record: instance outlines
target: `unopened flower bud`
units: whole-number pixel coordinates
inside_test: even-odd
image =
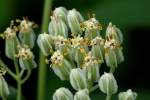
[[[20,27],[19,38],[23,46],[24,45],[28,45],[30,49],[31,47],[31,50],[34,46],[36,36],[33,30],[33,22],[31,22],[27,19],[23,19],[20,23]]]
[[[123,37],[122,33],[119,28],[118,28],[114,25],[111,24],[113,23],[109,23],[109,24],[106,31],[106,37],[110,37],[110,36],[115,39],[121,44],[123,41]]]
[[[132,92],[132,90],[130,89],[125,92],[123,92],[119,93],[119,97],[118,95],[119,100],[135,100],[137,97],[137,93],[136,92]]]
[[[67,26],[63,20],[56,16],[52,16],[51,18],[51,22],[49,24],[49,29],[48,27],[49,33],[50,34],[56,36],[61,35],[59,36],[68,37],[68,30]]]
[[[66,8],[62,7],[57,7],[59,8],[55,8],[55,10],[53,12],[53,16],[56,16],[63,20],[67,25],[67,14],[68,12]]]
[[[98,82],[100,90],[104,93],[108,95],[111,95],[116,93],[118,89],[117,83],[112,73],[105,73],[100,77],[99,84]]]
[[[84,90],[80,90],[77,92],[76,93],[74,97],[74,100],[91,100],[89,96],[89,92],[88,89],[82,89]]]
[[[70,75],[70,82],[72,86],[75,90],[79,90],[87,88],[88,85],[87,82],[85,74],[85,72],[79,68],[75,68],[77,69],[72,69]]]
[[[5,32],[4,31],[5,45],[5,53],[8,58],[13,59],[14,59],[16,53],[18,52],[17,47],[17,46],[19,43],[18,39],[16,35],[16,30],[13,28],[7,28]]]
[[[68,21],[68,24],[71,30],[73,36],[75,36],[79,34],[81,32],[80,23],[84,21],[82,20],[84,20],[82,16],[76,9],[71,9],[73,10],[69,10],[68,13],[67,17]]]
[[[50,55],[53,51],[52,44],[53,44],[52,37],[48,34],[45,33],[41,34],[38,36],[37,43],[43,54],[46,56]]]
[[[73,100],[73,94],[66,88],[62,88],[64,87],[57,89],[53,95],[53,100]]]
[[[61,53],[60,51],[55,51],[57,52],[54,52],[53,56],[51,58],[51,62],[52,62],[51,66],[55,74],[62,80],[69,80],[69,78],[70,72],[73,67],[73,65],[71,65],[69,61],[67,61]]]
[[[18,46],[19,50],[18,54],[15,56],[19,58],[19,63],[21,68],[25,70],[30,70],[37,67],[37,65],[34,60],[34,56],[30,49],[29,50],[28,46],[26,46],[22,47]]]
[[[6,99],[6,98],[10,93],[7,82],[5,80],[1,74],[0,75],[0,97],[2,97],[2,99]]]

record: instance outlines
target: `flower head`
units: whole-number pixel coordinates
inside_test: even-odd
[[[104,48],[107,49],[107,48],[114,49],[118,47],[120,47],[120,45],[117,40],[113,39],[115,38],[107,37],[106,42],[105,40]]]
[[[90,51],[84,59],[84,63],[86,63],[83,65],[88,66],[92,64],[97,64],[98,62],[98,61],[93,55],[92,57],[92,53]]]
[[[64,57],[63,56],[59,50],[58,50],[55,52],[54,53],[51,58],[51,60],[52,64],[61,65]]]
[[[27,17],[24,17],[23,20],[16,19],[18,20],[15,21],[20,23],[20,31],[23,32],[29,32],[31,28],[38,26],[33,22],[29,21]]]
[[[91,45],[104,45],[104,39],[101,37],[97,37],[99,36],[95,37],[94,40],[93,38],[90,44]]]
[[[16,57],[24,59],[29,59],[33,58],[33,54],[30,49],[30,47],[29,49],[27,45],[24,45],[24,47],[18,46],[19,50],[18,55],[17,53]]]
[[[93,17],[86,21],[80,24],[80,26],[83,31],[88,30],[90,31],[95,30],[102,30],[102,28],[99,22],[98,23],[98,19],[97,21],[94,16]]]

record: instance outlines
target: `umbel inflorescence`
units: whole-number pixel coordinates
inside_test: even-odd
[[[46,63],[50,65],[54,72],[61,80],[65,80],[69,81],[71,85],[77,92],[73,95],[69,89],[63,87],[56,90],[56,91],[53,95],[53,100],[92,100],[89,95],[95,89],[99,87],[101,91],[107,95],[106,100],[110,100],[113,94],[117,93],[118,89],[117,81],[113,75],[115,70],[120,63],[124,61],[122,42],[123,44],[123,35],[118,27],[117,27],[110,22],[107,28],[105,33],[105,37],[102,37],[101,33],[102,27],[101,25],[94,15],[90,18],[86,20],[83,17],[76,9],[68,10],[63,7],[58,7],[53,11],[53,15],[51,16],[51,20],[48,27],[49,33],[44,33],[39,35],[37,41],[38,45],[43,53],[47,58],[45,59]],[[127,92],[121,92],[118,97],[119,100],[136,100],[137,93],[132,92],[130,88]],[[109,68],[109,72],[103,72],[100,77],[100,68],[102,63],[106,63]]]

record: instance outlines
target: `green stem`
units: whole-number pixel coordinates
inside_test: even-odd
[[[37,99],[40,100],[45,100],[46,95],[45,97],[46,92],[45,89],[46,89],[45,84],[46,86],[46,79],[47,69],[45,63],[45,59],[44,55],[40,52],[39,63],[39,67],[38,71],[39,69],[38,74],[38,90]],[[53,0],[45,0],[44,5],[42,23],[42,28],[41,33],[49,31],[48,30],[48,26],[49,22],[50,14],[52,3]]]
[[[22,71],[21,69],[20,76],[21,77],[22,77],[25,71],[24,68]]]
[[[89,90],[90,93],[94,91],[99,87],[98,84],[94,86]]]
[[[17,83],[17,100],[22,100],[21,97],[21,93],[22,89],[21,85],[22,85],[20,80],[18,80]]]
[[[29,78],[31,74],[31,70],[29,70],[28,69],[27,74],[21,81],[21,85],[22,84],[26,82],[27,79],[28,81],[28,77]]]
[[[3,98],[1,99],[3,100],[7,100],[7,98],[5,97]]]
[[[112,75],[115,71],[115,67],[111,67],[110,69],[110,73],[112,73]]]
[[[17,61],[18,60],[14,58],[14,63],[16,71],[17,79],[17,100],[21,100],[21,94],[22,86],[21,88],[22,83],[21,85],[21,79],[19,71],[19,67]]]
[[[15,74],[6,66],[4,62],[0,59],[0,65],[6,70],[8,74],[14,78],[16,81],[17,79],[17,78]]]
[[[106,100],[111,100],[111,95],[107,95]]]

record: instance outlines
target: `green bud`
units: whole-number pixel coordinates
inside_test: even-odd
[[[114,25],[111,24],[113,23],[109,23],[109,24],[106,30],[106,37],[111,37],[118,41],[120,44],[123,42],[123,37],[122,33],[119,28],[118,28]]]
[[[49,29],[48,27],[49,31],[49,34],[56,36],[61,35],[59,36],[68,37],[68,30],[67,26],[64,21],[59,18],[54,16],[54,18],[52,15],[51,20],[51,22],[49,24]]]
[[[27,46],[23,46],[25,47],[18,47],[19,49],[19,53],[15,56],[19,58],[19,62],[21,69],[26,70],[30,70],[37,67],[37,65],[34,60],[34,55],[33,54]]]
[[[31,50],[34,46],[36,36],[34,32],[32,27],[33,25],[33,23],[26,19],[25,19],[21,21],[20,26],[19,38],[23,46],[24,45],[28,45],[30,49],[31,47]]]
[[[112,73],[105,73],[100,77],[99,84],[98,82],[100,90],[104,93],[108,95],[111,95],[116,93],[118,89],[117,83]]]
[[[73,10],[69,10],[68,13],[67,17],[68,21],[68,24],[71,30],[73,36],[75,36],[79,34],[77,33],[81,33],[80,23],[83,22],[84,19],[83,18],[79,12],[75,9],[71,9]]]
[[[100,71],[99,73],[100,66],[98,61],[95,57],[94,59],[94,55],[93,57],[90,51],[86,57],[85,57],[83,66],[83,70],[85,70],[86,74],[86,75],[88,82],[97,82],[100,77],[100,73],[99,75]]]
[[[119,97],[118,95],[119,100],[135,100],[137,97],[137,93],[131,91],[133,90],[130,89],[125,92],[123,92],[119,93]]]
[[[79,68],[75,68],[77,69],[72,69],[70,75],[70,82],[72,86],[75,90],[79,90],[87,88],[88,85],[87,82],[85,74],[85,72]]]
[[[89,96],[89,92],[88,89],[82,89],[84,90],[80,90],[77,92],[76,93],[74,97],[74,100],[91,100]]]
[[[15,30],[11,28],[7,28],[5,32],[4,31],[5,45],[5,53],[8,58],[13,59],[14,59],[15,55],[18,51],[17,49],[17,45],[19,45],[19,42],[17,37],[16,36],[16,31]]]
[[[41,34],[38,36],[37,43],[43,54],[46,56],[50,55],[53,51],[52,45],[53,43],[52,37],[48,34],[44,33],[42,34]]]
[[[63,20],[67,25],[67,14],[68,12],[66,8],[62,7],[57,7],[59,8],[55,8],[55,10],[53,12],[53,16],[56,16]]]
[[[64,87],[57,89],[53,95],[53,100],[73,100],[73,94],[66,88],[62,88]]]
[[[1,74],[0,72],[0,97],[3,97],[1,98],[6,99],[6,97],[10,94],[7,82],[5,80]]]
[[[69,78],[70,72],[73,67],[70,63],[70,62],[66,60],[63,56],[60,51],[55,51],[57,52],[54,52],[53,56],[51,58],[51,62],[52,62],[51,66],[55,74],[62,80],[69,80]]]

